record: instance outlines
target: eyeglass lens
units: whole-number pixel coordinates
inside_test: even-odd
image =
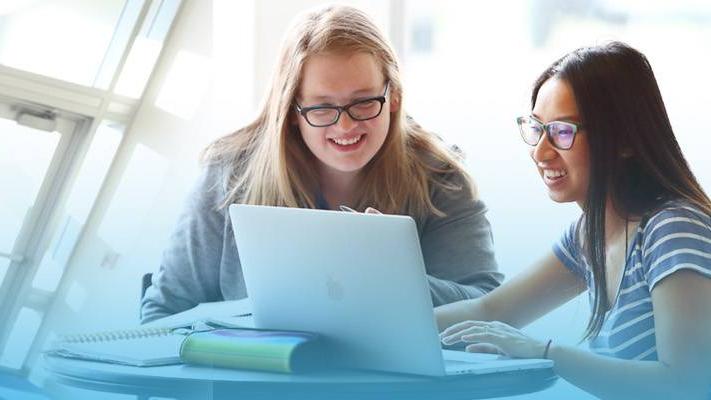
[[[549,138],[554,146],[561,149],[571,149],[576,131],[575,125],[563,122],[555,121],[545,125],[545,126],[530,118],[521,118],[519,122],[522,138],[528,144],[533,146],[537,145],[545,130],[548,130]]]
[[[367,120],[377,117],[381,111],[382,103],[376,99],[370,99],[363,101],[354,103],[346,107],[345,110],[353,120]],[[335,123],[339,116],[339,110],[336,108],[316,108],[306,112],[306,117],[309,122],[314,125],[329,125]]]
[[[550,136],[554,144],[559,148],[564,149],[568,149],[572,147],[575,131],[575,126],[565,123],[553,122],[547,126]]]

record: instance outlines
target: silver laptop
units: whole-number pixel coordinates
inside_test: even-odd
[[[477,374],[553,367],[550,360],[499,359],[495,356],[441,350],[428,283],[415,222],[408,216],[380,215],[291,208],[241,205],[232,205],[229,210],[248,293],[253,307],[254,325],[259,328],[311,331],[324,335],[337,351],[340,366],[434,376],[468,373]]]

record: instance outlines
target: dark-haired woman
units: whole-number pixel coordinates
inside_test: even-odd
[[[563,378],[600,398],[655,398],[711,399],[711,202],[691,172],[676,142],[653,72],[644,54],[616,41],[607,45],[577,49],[554,63],[536,81],[532,95],[532,114],[517,120],[523,140],[531,146],[530,154],[554,202],[577,202],[583,213],[565,232],[550,254],[526,271],[480,299],[459,302],[436,308],[443,344],[466,343],[468,351],[497,352],[521,358],[548,358],[554,361],[556,372]],[[517,330],[588,289],[592,312],[585,334],[592,352],[559,345],[554,340],[533,339]]]

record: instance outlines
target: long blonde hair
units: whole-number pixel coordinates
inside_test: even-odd
[[[440,216],[445,215],[433,205],[430,195],[433,183],[449,190],[469,190],[476,197],[474,184],[465,172],[458,154],[448,149],[437,136],[424,130],[402,112],[402,88],[397,60],[394,52],[384,36],[366,14],[359,10],[348,6],[329,6],[318,10],[309,12],[296,19],[286,35],[267,96],[256,119],[245,127],[212,143],[203,154],[203,159],[209,163],[227,163],[230,167],[225,170],[224,183],[228,189],[223,207],[233,203],[314,208],[319,187],[315,157],[307,148],[296,126],[292,123],[294,99],[301,82],[302,68],[309,57],[319,54],[364,52],[373,56],[381,67],[385,80],[390,82],[390,99],[401,103],[395,112],[391,113],[389,132],[381,148],[361,172],[359,196],[355,205],[360,210],[370,205],[386,213],[401,213],[419,217],[432,213]],[[454,185],[445,175],[459,172],[465,180]]]

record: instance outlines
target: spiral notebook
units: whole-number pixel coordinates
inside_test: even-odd
[[[105,332],[61,336],[44,354],[78,359],[136,366],[151,366],[177,364],[181,363],[180,354],[180,347],[187,334],[219,327],[227,328],[252,327],[251,305],[248,299],[234,300],[200,304],[194,308],[149,323],[139,328]]]
[[[60,338],[46,354],[64,357],[143,367],[152,366],[177,364],[181,363],[180,354],[180,347],[189,330],[183,329],[155,328],[145,328],[128,330],[66,336]]]

